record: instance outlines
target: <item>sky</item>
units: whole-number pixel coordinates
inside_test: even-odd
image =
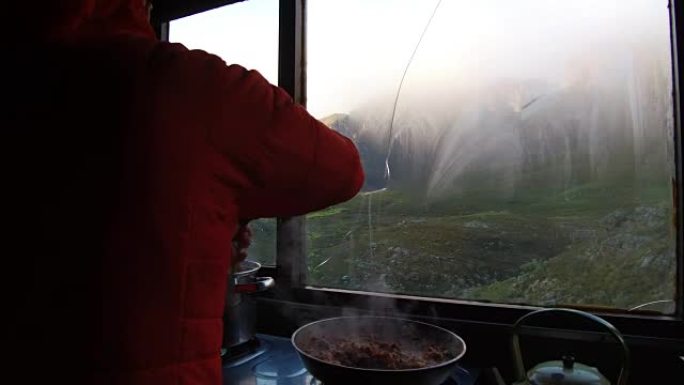
[[[543,79],[561,84],[580,63],[590,62],[598,57],[610,57],[613,62],[627,61],[624,48],[654,41],[660,51],[669,49],[667,0],[442,0],[408,70],[402,92],[412,93],[429,98],[440,87],[476,87],[497,79]],[[371,100],[392,104],[404,70],[435,7],[439,0],[308,0],[307,50],[308,110],[319,119],[334,113],[347,113]],[[277,83],[278,18],[278,0],[250,0],[174,21],[170,28],[170,40],[219,55],[227,62],[258,70],[272,83]]]

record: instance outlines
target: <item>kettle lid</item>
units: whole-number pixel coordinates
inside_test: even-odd
[[[599,372],[597,368],[575,362],[574,356],[564,356],[562,361],[560,360],[544,362],[531,369],[528,373],[528,380],[531,385],[610,385],[610,382]]]

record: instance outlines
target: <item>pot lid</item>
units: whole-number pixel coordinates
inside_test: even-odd
[[[242,261],[233,268],[232,274],[234,277],[238,277],[253,274],[257,272],[261,268],[261,264],[255,261],[247,260]]]
[[[528,372],[528,377],[530,385],[610,385],[610,382],[599,372],[597,368],[579,363],[575,363],[574,357],[570,356],[565,356],[562,361],[560,360],[544,362],[536,366]]]

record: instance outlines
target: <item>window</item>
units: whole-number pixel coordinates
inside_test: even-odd
[[[210,10],[205,12],[174,20],[169,23],[169,41],[181,43],[191,49],[201,49],[219,56],[229,64],[236,63],[248,69],[258,70],[270,83],[278,84],[278,51],[279,5],[278,0],[251,0]],[[248,258],[268,265],[275,264],[276,221],[272,219],[264,219],[251,222],[250,226],[254,234]]]
[[[586,306],[608,317],[618,327],[639,336],[681,336],[682,282],[681,230],[672,224],[683,216],[672,198],[681,205],[681,138],[674,117],[679,116],[679,91],[675,57],[680,43],[671,49],[669,17],[680,19],[678,10],[669,15],[667,0],[589,1],[437,1],[282,0],[254,18],[273,17],[272,44],[278,31],[278,46],[250,44],[273,53],[271,69],[279,72],[281,86],[307,105],[312,114],[357,142],[368,177],[362,192],[350,202],[297,219],[266,222],[267,241],[257,243],[272,264],[275,260],[274,232],[278,232],[278,271],[269,270],[287,290],[275,299],[317,305],[335,304],[370,309],[379,303],[404,313],[477,322],[512,323],[529,308],[506,304]],[[171,24],[171,40],[215,52],[230,42],[209,36],[223,32],[206,29],[207,23],[196,23],[183,38],[177,26],[200,15],[175,19],[201,9],[211,9],[217,3],[201,0],[192,7],[157,7],[158,20],[177,20],[158,26],[163,35]],[[609,315],[615,309],[652,310],[677,317],[628,317]],[[250,0],[200,14],[224,12],[225,18],[215,22],[226,25],[233,9],[250,7],[261,0]],[[254,41],[248,24],[240,28],[242,40]],[[217,48],[206,45],[206,41],[219,41]]]
[[[169,42],[179,42],[191,49],[201,49],[217,55],[230,64],[239,64],[248,69],[258,70],[270,83],[277,84],[278,80],[278,49],[279,7],[278,0],[251,0],[233,4],[194,15],[171,21],[169,28]]]
[[[440,1],[406,0],[308,0],[307,5],[307,89],[309,110],[332,128],[354,139],[360,151],[368,178],[362,192],[351,201],[307,216],[308,285],[319,287],[533,305],[571,305],[632,309],[646,304],[665,313],[674,313],[677,263],[672,192],[675,172],[669,16],[667,0],[555,1],[540,0]]]

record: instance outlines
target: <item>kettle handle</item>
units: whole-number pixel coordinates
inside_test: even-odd
[[[589,313],[573,309],[551,308],[533,311],[519,318],[513,326],[512,335],[512,346],[514,358],[514,365],[516,381],[524,382],[527,378],[526,372],[522,358],[518,334],[522,325],[523,321],[542,313],[556,312],[583,317],[594,321],[604,326],[621,345],[622,349],[622,365],[618,378],[617,385],[627,385],[628,372],[630,355],[628,346],[627,346],[621,333],[610,323],[599,317]]]

